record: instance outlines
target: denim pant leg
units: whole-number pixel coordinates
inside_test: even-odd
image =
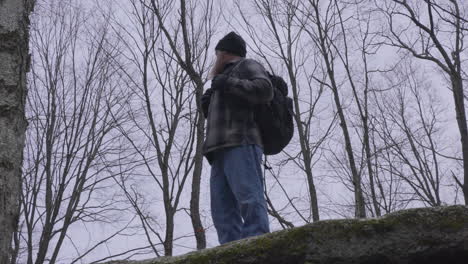
[[[227,177],[228,182],[239,206],[243,220],[241,238],[259,235],[269,232],[269,224],[267,212],[267,207],[263,191],[263,182],[261,166],[262,149],[256,145],[243,145],[236,147],[227,149],[224,153],[224,172]]]
[[[216,157],[212,164],[211,170],[210,185],[211,211],[213,222],[217,232],[219,243],[221,244],[240,239],[241,235],[242,221],[239,208],[235,197],[228,184],[227,178],[224,172],[224,167],[223,150],[216,152]]]

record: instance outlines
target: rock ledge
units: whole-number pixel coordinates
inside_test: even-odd
[[[411,209],[392,213],[381,218],[360,220],[354,219],[321,221],[292,229],[279,231],[270,234],[238,241],[214,248],[199,251],[180,256],[139,261],[114,261],[107,264],[248,264],[303,264],[378,263],[382,264],[391,263],[439,263],[464,264],[468,263],[468,206],[450,206],[444,207]]]

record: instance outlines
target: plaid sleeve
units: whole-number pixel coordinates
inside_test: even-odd
[[[242,64],[242,69],[239,78],[233,77],[229,77],[228,84],[225,89],[226,94],[231,94],[235,96],[239,97],[253,104],[257,104],[269,102],[273,97],[273,90],[272,85],[266,71],[263,66],[259,63],[253,60],[246,60]]]

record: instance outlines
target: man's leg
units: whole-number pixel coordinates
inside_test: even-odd
[[[269,226],[266,203],[263,192],[263,183],[261,167],[261,161],[262,149],[255,145],[245,145],[237,147],[226,149],[224,160],[225,164],[224,168],[224,172],[227,177],[230,187],[236,198],[239,205],[244,223],[242,229],[241,238],[263,234],[269,232]]]
[[[217,231],[219,243],[221,244],[240,239],[241,235],[242,221],[239,208],[236,200],[228,184],[224,170],[223,151],[218,151],[217,156],[213,162],[211,169],[210,185],[211,203],[211,212],[214,225]]]

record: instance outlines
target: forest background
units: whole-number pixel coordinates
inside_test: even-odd
[[[468,132],[466,119],[464,86],[467,82],[465,36],[468,32],[468,2],[459,0],[306,0],[253,0],[231,1],[193,0],[38,0],[31,16],[30,46],[31,54],[26,110],[28,124],[24,154],[19,224],[12,241],[12,263],[94,263],[115,259],[139,259],[180,254],[218,245],[210,214],[209,185],[210,167],[201,154],[205,123],[200,111],[200,97],[210,84],[207,77],[214,60],[214,47],[220,38],[232,30],[242,34],[248,45],[247,57],[258,60],[270,71],[283,77],[289,85],[289,92],[294,101],[295,136],[283,153],[266,158],[269,169],[264,169],[265,191],[272,230],[286,229],[324,219],[377,217],[406,208],[468,203]]]

